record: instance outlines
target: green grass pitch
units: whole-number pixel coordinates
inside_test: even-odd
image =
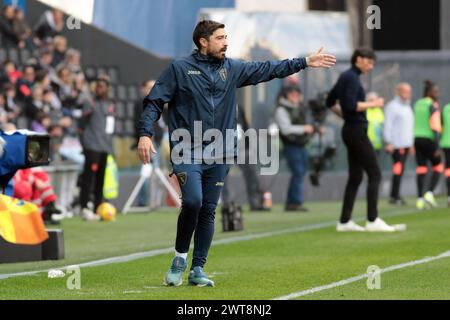
[[[391,234],[348,233],[339,235],[334,228],[341,207],[337,202],[309,203],[310,212],[306,214],[284,213],[281,207],[275,207],[271,213],[244,213],[245,232],[221,233],[221,215],[217,215],[215,241],[230,239],[228,243],[213,244],[205,271],[212,276],[216,284],[216,288],[200,288],[188,286],[186,282],[178,288],[169,288],[162,285],[163,277],[169,266],[173,253],[166,253],[121,263],[81,268],[81,290],[68,290],[66,284],[67,278],[49,279],[46,272],[0,280],[0,299],[228,299],[271,299],[329,284],[366,273],[368,266],[373,265],[383,268],[438,255],[450,250],[450,209],[444,208],[444,199],[441,208],[418,212],[412,206],[402,207],[390,207],[384,199],[380,204],[380,214],[388,223],[407,223],[408,231]],[[155,213],[119,216],[115,223],[85,223],[75,218],[63,222],[66,245],[66,259],[62,261],[0,265],[0,276],[13,273],[63,267],[111,257],[124,256],[134,253],[173,247],[177,215],[177,210],[166,210]],[[381,274],[381,289],[369,291],[365,279],[302,296],[298,299],[450,299],[450,257],[404,268]],[[359,202],[355,209],[355,220],[363,223],[366,204]],[[254,235],[250,239],[243,236]]]

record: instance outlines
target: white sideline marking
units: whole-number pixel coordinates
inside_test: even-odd
[[[280,235],[295,233],[300,233],[325,228],[336,225],[336,220],[326,222],[308,225],[300,227],[291,228],[274,231],[252,234],[213,241],[212,246],[226,244],[244,241],[258,239]],[[100,266],[118,263],[123,263],[150,257],[173,253],[175,248],[171,247],[170,248],[166,248],[131,254],[123,256],[113,257],[77,264],[80,268],[89,267]],[[7,274],[0,274],[0,280],[16,277],[25,276],[30,276],[42,273],[47,273],[50,269],[40,270]],[[392,217],[406,215],[419,212],[415,209],[410,209],[384,214],[383,217]],[[58,269],[66,269],[67,267],[58,267]]]
[[[326,285],[321,286],[294,293],[284,296],[272,299],[273,300],[289,300],[327,290],[342,286],[368,278],[368,274],[363,274],[361,275],[346,279]],[[427,263],[446,258],[450,257],[450,250],[439,255],[433,257],[429,257],[421,259],[384,268],[380,270],[380,273],[385,273],[405,268]]]

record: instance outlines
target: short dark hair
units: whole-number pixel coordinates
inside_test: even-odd
[[[301,94],[302,92],[300,87],[295,85],[288,85],[283,88],[284,94],[284,96],[288,96],[287,95],[292,92],[297,92]]]
[[[221,23],[210,20],[201,20],[197,25],[194,31],[193,36],[193,41],[199,50],[200,48],[201,50],[200,38],[204,38],[208,40],[211,36],[216,30],[225,28],[225,25]]]
[[[351,61],[352,65],[355,65],[358,57],[367,58],[374,60],[376,60],[376,56],[375,51],[369,48],[359,48],[355,50],[352,56]]]
[[[429,80],[425,80],[424,83],[424,97],[430,96],[429,95],[432,89],[433,89],[437,86],[436,85],[433,81]]]
[[[49,74],[49,72],[47,70],[41,69],[37,71],[35,75],[35,81],[38,82],[42,82]]]

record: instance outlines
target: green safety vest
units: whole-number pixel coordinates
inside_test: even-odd
[[[107,159],[107,163],[105,171],[103,191],[104,198],[108,200],[116,199],[119,194],[119,182],[118,169],[115,161],[112,155],[108,155]]]
[[[415,138],[427,138],[432,140],[436,139],[434,133],[430,126],[430,109],[433,103],[432,99],[427,97],[422,99],[418,100],[414,106],[415,123],[414,130],[414,134]]]
[[[383,143],[383,135],[384,113],[382,108],[370,108],[366,110],[366,115],[368,123],[368,137],[372,144],[375,150],[381,150]]]
[[[443,127],[443,131],[440,144],[441,148],[450,149],[450,104],[447,104],[444,108],[442,112]]]

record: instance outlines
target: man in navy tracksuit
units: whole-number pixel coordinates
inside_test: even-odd
[[[151,160],[150,153],[156,153],[151,139],[153,135],[152,124],[158,120],[163,110],[164,104],[168,103],[169,111],[169,128],[171,143],[173,172],[177,177],[181,187],[182,197],[182,208],[179,216],[174,259],[165,279],[165,285],[178,286],[182,284],[182,275],[187,267],[187,257],[192,236],[195,231],[193,257],[189,280],[190,284],[200,286],[214,286],[213,282],[204,274],[203,269],[213,237],[214,227],[215,211],[229,166],[227,161],[236,157],[236,145],[234,136],[232,147],[224,141],[224,149],[208,155],[203,153],[211,142],[200,139],[196,134],[200,123],[200,136],[210,129],[215,129],[221,132],[223,137],[227,137],[227,129],[236,130],[236,101],[235,92],[238,88],[288,76],[308,67],[332,67],[336,61],[334,56],[322,53],[322,49],[306,58],[298,58],[290,60],[265,62],[244,62],[226,58],[227,38],[223,24],[208,20],[199,22],[193,34],[193,39],[198,49],[190,56],[173,61],[160,77],[151,92],[144,100],[144,111],[140,123],[140,138],[138,150],[141,161],[148,164]],[[180,153],[184,161],[174,161],[173,152],[182,144],[191,146],[187,152]],[[190,138],[178,140],[179,132],[190,133]]]

